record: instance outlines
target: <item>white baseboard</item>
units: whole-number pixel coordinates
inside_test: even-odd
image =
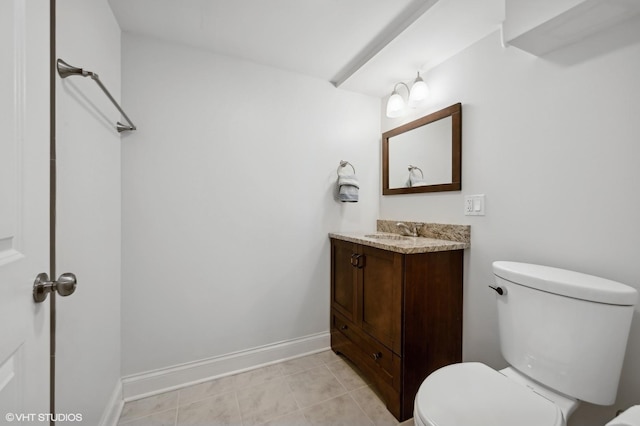
[[[124,404],[122,392],[122,384],[121,380],[118,380],[115,386],[111,397],[108,402],[107,406],[106,406],[99,424],[101,426],[117,426],[122,410]]]
[[[122,378],[122,396],[125,401],[130,401],[196,384],[217,378],[257,368],[266,365],[330,349],[330,335],[327,331],[316,334],[250,349],[199,361],[128,376]]]

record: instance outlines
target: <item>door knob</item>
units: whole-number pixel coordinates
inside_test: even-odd
[[[74,293],[77,285],[77,280],[75,274],[71,273],[64,273],[59,277],[57,281],[50,281],[49,277],[47,273],[39,273],[34,281],[33,292],[33,297],[36,304],[45,301],[49,292],[56,291],[62,296],[68,296]]]

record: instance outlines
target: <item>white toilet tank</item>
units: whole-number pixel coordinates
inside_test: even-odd
[[[513,367],[527,376],[559,392],[576,399],[602,405],[612,405],[615,400],[633,314],[638,292],[633,288],[620,283],[580,273],[544,266],[513,262],[500,261],[492,263],[497,285],[507,291],[497,296],[499,327],[502,355]]]

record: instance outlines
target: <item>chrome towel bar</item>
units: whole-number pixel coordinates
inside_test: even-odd
[[[83,77],[89,77],[96,82],[96,83],[102,90],[126,120],[128,124],[127,126],[119,121],[116,124],[116,128],[119,133],[125,131],[131,131],[136,130],[136,127],[119,105],[100,80],[98,74],[76,67],[70,65],[61,59],[57,59],[57,69],[59,76],[63,79],[73,75],[79,75]]]

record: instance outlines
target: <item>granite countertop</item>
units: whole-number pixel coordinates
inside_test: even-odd
[[[470,247],[470,227],[466,225],[452,225],[416,222],[402,222],[418,230],[418,237],[402,236],[396,225],[399,221],[378,220],[376,232],[339,232],[329,233],[329,237],[341,240],[405,254],[416,254],[421,253],[465,249]]]

